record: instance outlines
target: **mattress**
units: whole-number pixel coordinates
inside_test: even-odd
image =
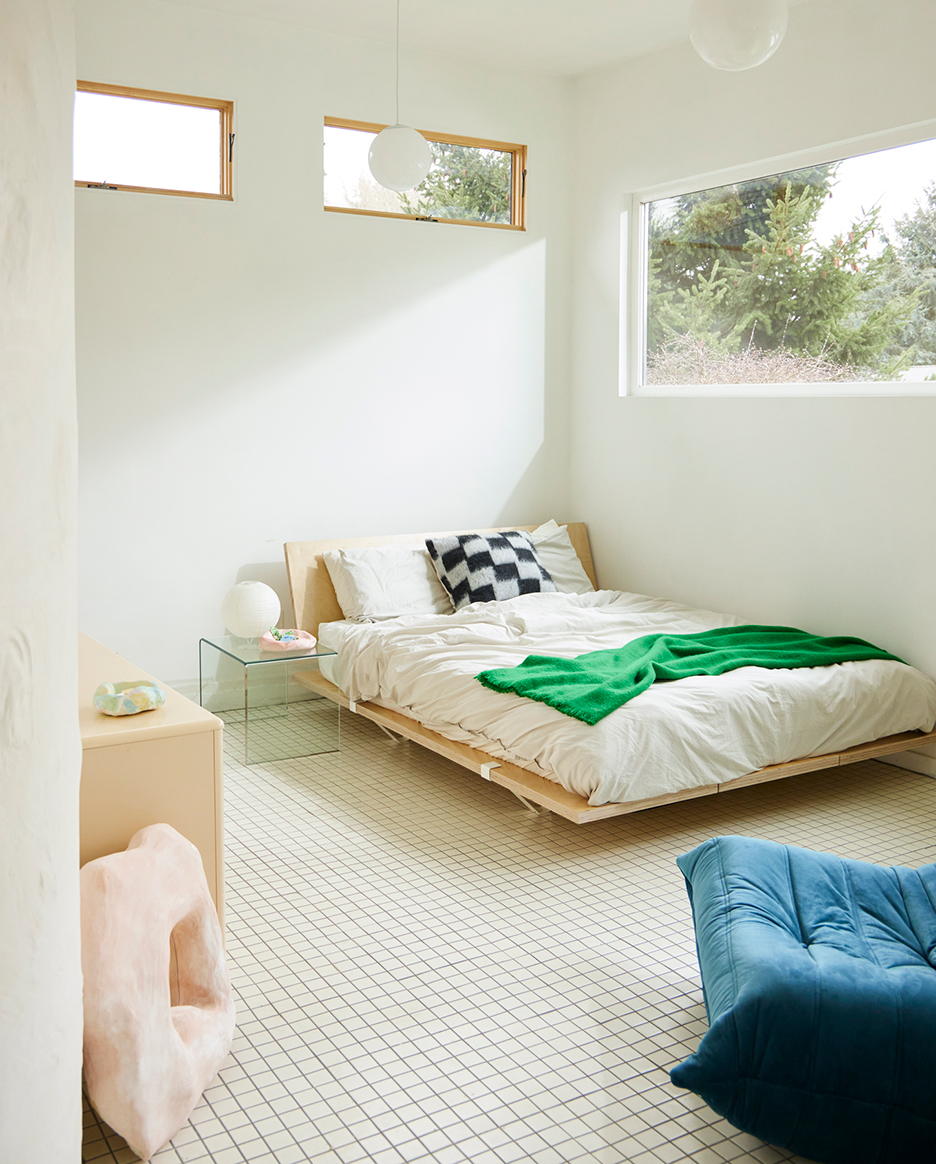
[[[874,659],[825,667],[772,670],[746,666],[719,676],[698,676],[655,685],[592,727],[536,701],[484,689],[475,676],[484,669],[516,666],[531,653],[569,657],[619,646],[648,633],[689,633],[741,623],[736,618],[651,597],[613,591],[586,594],[533,594],[498,603],[477,603],[451,615],[410,615],[374,623],[331,622],[319,626],[319,642],[339,652],[338,684],[352,702],[371,702],[402,712],[449,739],[469,745],[555,781],[596,805],[656,797],[707,784],[723,783],[763,767],[802,757],[840,751],[857,744],[908,730],[930,731],[936,719],[936,683],[904,663]]]
[[[328,681],[341,688],[340,663],[338,656],[323,656],[318,661],[320,671]]]

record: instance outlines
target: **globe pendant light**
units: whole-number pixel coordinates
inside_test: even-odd
[[[396,13],[396,123],[383,129],[372,141],[368,156],[368,163],[372,176],[382,186],[397,192],[409,191],[419,184],[428,175],[432,162],[431,148],[425,138],[413,128],[399,124],[399,88],[400,0],[397,0]]]
[[[730,71],[740,71],[754,67],[768,60],[780,45],[786,31],[788,19],[787,0],[693,0],[690,15],[690,40],[701,58],[715,68]]]
[[[368,155],[368,163],[372,176],[381,186],[397,192],[410,191],[427,177],[432,161],[431,150],[425,138],[415,129],[398,124],[384,128],[373,140]]]

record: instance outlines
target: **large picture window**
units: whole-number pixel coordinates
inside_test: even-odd
[[[936,391],[922,386],[936,379],[936,140],[928,140],[662,197],[641,197],[634,208],[639,228],[636,326],[630,334],[637,352],[629,370],[635,388],[662,395],[667,389],[712,386],[796,385],[807,393],[834,384],[843,393],[858,385],[917,385],[916,391]]]
[[[525,228],[526,147],[518,144],[422,132],[431,147],[433,162],[427,178],[411,192],[397,193],[378,185],[367,167],[369,146],[384,125],[326,118],[324,126],[324,209],[332,211],[520,230]]]
[[[75,96],[74,127],[74,179],[77,186],[113,190],[124,190],[207,198],[232,199],[231,163],[233,146],[233,102],[81,81]]]

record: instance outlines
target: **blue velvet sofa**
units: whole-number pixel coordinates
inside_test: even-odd
[[[727,835],[709,841],[678,859],[691,899],[709,1028],[696,1052],[670,1072],[674,1085],[695,1092],[739,1129],[822,1164],[933,1164],[936,1160],[936,866],[888,868],[761,840]]]

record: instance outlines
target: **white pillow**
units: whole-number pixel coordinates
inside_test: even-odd
[[[323,552],[323,557],[334,587],[339,604],[346,619],[355,622],[375,621],[405,614],[450,614],[453,610],[451,601],[432,565],[428,552],[424,547],[390,545],[386,546]]]
[[[571,543],[566,526],[559,526],[553,519],[531,532],[537,557],[552,578],[559,592],[581,594],[594,592],[594,587],[584,569]]]

